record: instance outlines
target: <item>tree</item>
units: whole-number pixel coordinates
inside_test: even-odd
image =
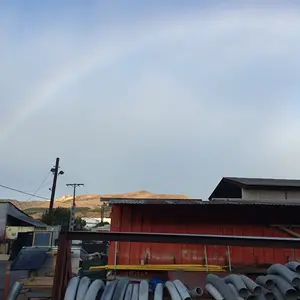
[[[49,213],[49,210],[42,214],[41,221],[48,225],[60,225],[62,230],[66,231],[69,229],[70,213],[70,209],[61,207],[59,207],[52,210],[52,217]],[[75,226],[76,228],[81,230],[82,229],[86,226],[86,222],[82,219],[78,217],[75,220]]]

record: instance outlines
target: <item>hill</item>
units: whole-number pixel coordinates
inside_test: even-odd
[[[132,198],[163,199],[188,199],[188,197],[184,195],[168,194],[155,194],[148,191],[136,191],[134,192],[102,195],[98,194],[92,194],[80,195],[76,196],[76,209],[78,217],[95,218],[100,217],[101,205],[102,205],[101,198]],[[17,207],[26,213],[30,215],[35,218],[40,218],[43,212],[47,210],[49,206],[49,201],[22,201],[12,200],[11,202]],[[73,199],[72,195],[68,195],[56,199],[54,203],[54,207],[61,207],[70,208],[72,204]],[[105,215],[109,215],[111,209],[107,208],[105,211]]]

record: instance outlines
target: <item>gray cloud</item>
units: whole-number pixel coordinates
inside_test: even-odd
[[[68,181],[80,181],[86,183],[86,190],[81,192],[100,193],[121,192],[144,189],[156,192],[184,193],[194,197],[207,197],[222,176],[298,177],[298,156],[300,145],[297,133],[300,128],[297,114],[300,72],[299,74],[300,27],[299,10],[238,9],[232,10],[179,13],[166,18],[154,16],[136,24],[117,24],[111,28],[101,28],[97,23],[85,30],[73,30],[69,26],[57,27],[53,24],[45,24],[36,31],[29,31],[18,37],[1,32],[0,64],[2,71],[0,75],[1,118],[0,123],[0,145],[1,163],[0,182],[33,193],[56,157],[60,155],[62,166],[67,175],[60,179],[58,196],[69,192],[63,185]],[[6,191],[0,197],[26,198]],[[49,194],[46,187],[40,194]],[[13,22],[8,29],[14,33]]]

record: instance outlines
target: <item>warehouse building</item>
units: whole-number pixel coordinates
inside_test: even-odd
[[[278,179],[268,179],[246,178],[228,177],[224,177],[219,183],[215,189],[212,193],[209,198],[210,200],[217,199],[227,199],[236,200],[251,201],[268,202],[275,203],[273,202],[294,203],[300,203],[300,180]]]
[[[124,232],[147,232],[205,234],[240,236],[285,237],[300,237],[300,201],[296,201],[296,194],[300,188],[300,183],[298,189],[296,181],[278,181],[277,187],[274,181],[228,178],[223,178],[210,197],[210,201],[203,201],[199,199],[176,200],[172,199],[105,199],[112,208],[111,219],[111,231]],[[300,260],[300,250],[291,249],[213,246],[172,244],[140,243],[123,242],[117,243],[112,242],[109,251],[109,265],[113,265],[116,270],[123,268],[127,265],[181,265],[179,269],[184,270],[183,265],[204,265],[204,271],[218,267],[221,271],[228,270],[247,273],[263,272],[267,266],[273,263],[285,263],[292,260]],[[285,201],[280,197],[287,194],[289,198]],[[249,200],[257,194],[257,199]],[[263,197],[267,191],[268,196]]]

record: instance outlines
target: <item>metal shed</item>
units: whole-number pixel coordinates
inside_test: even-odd
[[[271,204],[228,201],[175,200],[141,199],[106,199],[112,207],[111,224],[111,231],[122,232],[130,232],[203,234],[240,236],[275,237],[292,237],[287,231],[282,230],[282,226],[287,227],[296,234],[300,233],[300,223],[299,219],[300,205],[294,204]],[[147,264],[202,264],[238,267],[261,267],[275,262],[284,263],[292,259],[296,260],[300,259],[300,251],[293,249],[258,248],[250,247],[243,248],[233,246],[191,245],[183,244],[179,245],[167,244],[162,245],[154,243],[139,243],[122,242],[111,245],[109,255],[109,265],[116,263],[122,265],[132,264],[136,265]]]

